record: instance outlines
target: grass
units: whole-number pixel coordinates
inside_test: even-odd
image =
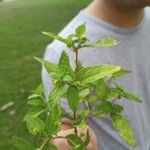
[[[33,56],[37,56],[42,57],[45,49],[46,45],[51,42],[48,38],[41,35],[40,31],[46,31],[57,32],[61,30],[69,21],[72,17],[76,15],[78,11],[86,6],[91,0],[31,0],[11,0],[13,1],[0,2],[0,107],[8,102],[12,101],[14,102],[14,106],[3,112],[0,112],[0,150],[15,150],[11,142],[11,137],[16,136],[23,137],[27,139],[32,140],[37,144],[37,140],[31,137],[26,129],[25,125],[22,121],[23,116],[28,109],[26,103],[27,97],[32,89],[40,82],[41,78],[40,74],[41,70],[41,66],[37,62],[33,60]],[[16,114],[11,116],[10,113],[11,110],[15,110]]]

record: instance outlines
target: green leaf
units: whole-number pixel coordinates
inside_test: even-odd
[[[83,47],[107,47],[114,46],[118,44],[117,40],[112,38],[104,38],[97,41],[98,42],[88,44]]]
[[[88,88],[83,88],[85,89],[81,89],[79,92],[79,99],[82,99],[86,97],[89,93],[90,92]]]
[[[15,137],[13,137],[12,140],[13,143],[17,149],[18,150],[35,150],[34,146],[29,142],[21,138]]]
[[[85,142],[84,140],[83,144],[83,148],[84,148],[89,144],[90,140],[89,130],[87,130]]]
[[[132,72],[130,71],[121,69],[121,70],[118,71],[112,74],[113,79],[114,78],[126,75],[127,74]]]
[[[66,137],[69,144],[69,145],[73,147],[73,150],[82,150],[82,148],[81,148],[83,143],[82,139],[76,135],[75,134],[71,134]]]
[[[81,25],[76,28],[76,36],[79,37],[83,36],[84,35],[86,31],[86,27],[85,23]]]
[[[47,117],[46,124],[46,130],[49,134],[49,136],[51,136],[59,131],[59,130],[61,126],[61,109],[59,105],[57,105],[59,104],[55,105],[53,110],[51,111],[50,112],[49,116]]]
[[[130,100],[135,101],[141,103],[142,101],[140,98],[133,93],[129,91],[125,90],[124,93],[124,97]]]
[[[44,88],[43,83],[39,84],[34,90],[31,91],[35,94],[37,94],[42,95]]]
[[[121,138],[128,144],[134,146],[136,145],[136,141],[131,128],[129,124],[127,119],[123,116],[119,114],[113,114],[111,115],[113,126],[118,132]]]
[[[99,112],[112,113],[113,111],[113,107],[111,102],[107,101],[105,101],[101,102],[101,103],[97,105],[96,110],[101,111]]]
[[[127,90],[120,86],[116,84],[119,94],[123,97],[130,100],[141,103],[142,101],[139,97],[130,91]]]
[[[108,113],[115,113],[116,114],[117,113],[121,113],[123,111],[123,107],[121,105],[117,104],[113,104],[112,102],[108,101],[105,101],[101,102],[101,103],[97,105],[96,110],[101,112]]]
[[[77,114],[79,117],[86,118],[89,114],[90,113],[88,109],[81,109],[77,111]]]
[[[123,106],[122,106],[118,104],[113,104],[113,111],[111,112],[116,113],[120,113],[124,110]]]
[[[44,150],[58,150],[56,146],[53,144],[47,144],[47,148]]]
[[[79,102],[79,91],[77,87],[73,85],[72,85],[68,87],[67,93],[67,97],[68,103],[73,112],[76,112]]]
[[[25,116],[23,120],[24,121],[26,121],[28,118],[40,116],[39,115],[46,111],[46,108],[42,106],[36,106],[32,108],[31,108]]]
[[[35,99],[31,100],[27,102],[29,105],[36,106],[45,106],[46,102],[42,99]]]
[[[58,68],[58,65],[50,62],[41,58],[35,57],[34,58],[43,65],[49,74],[53,73],[51,72],[56,72]]]
[[[29,100],[32,99],[38,98],[42,95],[36,94],[31,94],[28,98]]]
[[[44,123],[41,119],[32,117],[31,117],[26,120],[27,126],[28,129],[31,134],[36,135],[38,133],[42,133],[43,132],[45,128],[45,124]]]
[[[85,67],[82,66],[82,64],[78,59],[77,64],[76,72],[77,72],[81,69]]]
[[[65,86],[63,83],[58,83],[58,84],[54,86],[50,92],[50,93],[48,97],[48,103],[49,111],[51,111],[55,106],[60,99],[66,92],[64,85]]]
[[[100,79],[98,80],[93,83],[96,89],[96,93],[97,97],[101,100],[106,100],[108,92],[108,88],[104,80],[105,79]]]
[[[107,97],[108,99],[114,97],[114,98],[119,97],[121,96],[119,91],[119,93],[118,94],[118,90],[119,89],[115,88],[108,87],[107,92]]]
[[[59,67],[58,65],[59,69],[59,73],[63,75],[62,76],[68,75],[69,76],[72,78],[73,78],[73,71],[70,65],[70,61],[68,56],[66,52],[64,51],[62,51],[61,56],[59,60]]]
[[[91,83],[92,82],[102,78],[107,77],[111,75],[115,72],[119,71],[121,68],[118,66],[106,64],[105,65],[95,66],[85,68],[81,69],[78,73],[77,71],[77,77],[78,81],[82,83],[83,84]]]
[[[72,45],[72,41],[68,39],[65,39],[54,33],[44,32],[41,33],[45,35],[46,35],[52,38],[62,42],[68,45],[68,46]]]

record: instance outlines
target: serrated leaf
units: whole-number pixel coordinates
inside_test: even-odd
[[[46,108],[42,106],[36,106],[32,108],[31,108],[25,116],[23,120],[24,121],[26,121],[28,118],[40,116],[39,115],[46,111]]]
[[[61,109],[59,105],[57,104],[53,107],[55,108],[51,111],[50,112],[49,116],[47,117],[46,124],[46,130],[49,134],[49,136],[51,136],[59,131],[59,130],[61,126]]]
[[[81,69],[78,73],[77,71],[77,79],[83,84],[91,83],[92,82],[102,78],[107,77],[111,75],[115,72],[119,71],[121,68],[121,67],[113,65],[105,64],[106,65],[94,66]]]
[[[101,103],[97,105],[96,110],[102,112],[108,113],[112,113],[113,111],[113,107],[111,102],[107,101],[105,101],[101,102]]]
[[[26,120],[27,126],[28,129],[31,134],[36,135],[38,133],[42,133],[43,132],[45,128],[45,124],[41,119],[36,117],[37,118],[31,117]]]
[[[129,73],[131,73],[131,71],[122,69],[112,74],[113,79],[114,78],[123,76]]]
[[[139,97],[130,91],[127,90],[120,86],[116,84],[119,94],[123,97],[130,100],[141,103],[142,101]]]
[[[130,100],[135,101],[141,103],[142,101],[140,98],[133,93],[129,91],[125,90],[127,91],[124,91],[124,97]]]
[[[41,33],[45,35],[46,35],[52,38],[62,42],[68,45],[68,46],[72,45],[72,41],[68,39],[63,38],[58,35],[54,33],[44,32]]]
[[[48,97],[48,105],[49,111],[51,111],[60,99],[66,92],[65,85],[62,83],[58,83],[58,84],[54,86],[50,92],[50,93]]]
[[[17,149],[18,150],[35,150],[34,146],[29,142],[27,140],[20,138],[16,137],[13,137],[12,140],[13,143]]]
[[[62,76],[66,76],[67,75],[71,77],[72,79],[73,77],[73,71],[70,65],[70,61],[68,56],[66,52],[64,51],[62,51],[61,56],[59,60],[59,62],[58,69],[59,67],[59,72]]]
[[[122,106],[118,104],[113,104],[113,111],[111,112],[116,113],[120,113],[124,110],[123,106]]]
[[[105,79],[100,79],[98,80],[93,83],[96,89],[96,96],[101,100],[106,100],[108,92],[108,88],[104,80]]]
[[[39,98],[40,99],[33,99],[27,102],[27,104],[31,105],[32,106],[45,106],[46,102],[43,100]]]
[[[101,103],[97,105],[96,110],[100,112],[109,113],[116,113],[114,114],[118,113],[121,113],[123,111],[123,107],[120,105],[119,104],[115,104],[109,101],[105,101],[101,102]]]
[[[43,65],[49,74],[50,74],[57,71],[58,67],[58,65],[50,62],[44,59],[36,57],[34,57],[35,59]]]
[[[77,87],[73,85],[72,85],[68,87],[67,94],[67,100],[69,105],[73,112],[76,112],[79,102],[79,91]]]
[[[86,27],[85,23],[81,25],[76,28],[76,36],[79,37],[83,36],[84,35],[86,31]]]
[[[132,129],[131,128],[127,119],[123,116],[119,114],[113,114],[111,115],[113,126],[118,132],[121,138],[128,144],[134,146],[136,145],[136,141],[134,136],[133,133]]]
[[[107,91],[107,98],[118,97],[120,96],[120,91],[119,94],[117,88],[108,88]]]
[[[113,38],[105,38],[101,39],[94,43],[87,44],[85,47],[107,47],[114,46],[118,44],[117,40]]]

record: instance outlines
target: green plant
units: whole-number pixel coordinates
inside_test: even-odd
[[[73,150],[82,150],[86,147],[89,142],[89,133],[88,128],[86,128],[88,124],[87,119],[94,116],[101,117],[105,117],[105,115],[109,115],[112,121],[113,126],[118,132],[121,138],[130,145],[135,146],[136,142],[131,128],[126,117],[122,115],[123,107],[119,103],[120,99],[123,97],[129,100],[137,102],[141,102],[140,98],[139,98],[134,94],[123,87],[117,84],[116,79],[130,72],[130,71],[125,70],[119,66],[108,64],[96,65],[88,67],[84,67],[79,60],[78,57],[79,50],[84,47],[107,47],[115,45],[119,43],[114,39],[110,38],[104,38],[92,43],[91,43],[85,35],[86,29],[85,23],[77,27],[74,34],[70,34],[67,38],[63,38],[58,35],[52,33],[44,32],[42,33],[52,38],[60,41],[66,44],[69,49],[74,53],[76,57],[75,64],[75,68],[71,68],[69,58],[66,52],[62,51],[60,59],[58,65],[40,58],[35,57],[35,59],[43,65],[52,79],[54,84],[52,89],[47,99],[43,92],[43,85],[41,84],[36,88],[28,98],[29,99],[28,104],[31,105],[31,108],[27,114],[25,115],[24,120],[30,133],[34,135],[40,135],[42,141],[40,146],[39,146],[38,150],[42,150],[46,149],[53,150],[57,149],[56,146],[49,142],[54,138],[54,135],[56,139],[58,136],[57,134],[61,127],[61,119],[64,117],[71,119],[73,123],[74,133],[71,134],[65,137],[59,137],[60,138],[65,138],[72,147]],[[13,138],[13,142],[19,150],[27,149],[30,150],[36,149],[32,144],[20,138]],[[71,111],[67,113],[63,107],[60,104],[61,97],[65,97],[67,101]],[[77,127],[87,129],[83,138],[78,133]],[[83,107],[79,107],[82,105]]]

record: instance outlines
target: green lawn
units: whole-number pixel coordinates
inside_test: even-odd
[[[76,15],[78,11],[86,6],[91,0],[13,0],[8,2],[0,2],[0,107],[9,101],[13,101],[15,104],[10,109],[0,113],[0,150],[15,150],[11,143],[11,137],[14,136],[25,137],[25,138],[34,140],[36,144],[37,142],[30,135],[26,130],[25,125],[22,121],[24,115],[28,108],[26,104],[27,98],[30,92],[40,81],[40,75],[41,67],[34,59],[33,61],[33,56],[37,56],[42,57],[45,48],[47,44],[51,42],[47,37],[42,36],[40,32],[44,29],[44,31],[59,32],[61,28],[63,28],[72,17]],[[12,116],[8,113],[12,110],[16,110],[16,114]]]

